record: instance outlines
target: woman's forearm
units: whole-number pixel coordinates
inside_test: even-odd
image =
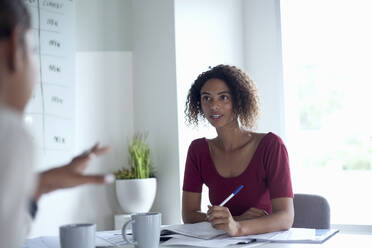
[[[284,211],[279,211],[270,215],[264,216],[258,218],[243,220],[238,220],[239,226],[239,230],[236,236],[240,236],[265,233],[280,231],[290,229],[293,223],[293,216],[290,212]]]
[[[185,223],[195,223],[200,222],[208,220],[207,219],[206,213],[204,213],[200,211],[187,211],[189,212],[184,212],[182,215],[184,224]]]

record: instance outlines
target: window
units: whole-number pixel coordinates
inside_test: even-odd
[[[286,124],[287,144],[291,163],[294,192],[322,194],[331,204],[331,224],[348,224],[371,225],[372,193],[372,28],[372,2],[360,0],[281,0],[281,19],[286,108]]]

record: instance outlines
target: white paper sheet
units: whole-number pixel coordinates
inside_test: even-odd
[[[50,236],[46,236],[44,237],[40,237],[26,240],[25,244],[24,244],[23,248],[60,248],[59,238],[54,236],[48,237]]]
[[[105,231],[97,232],[96,235],[96,246],[100,246],[109,245],[116,247],[123,246],[121,245],[126,245],[127,243],[123,238],[121,232],[121,230],[114,230],[112,231]]]
[[[225,231],[215,229],[212,226],[209,222],[199,222],[201,223],[189,224],[173,225],[167,226],[162,228],[162,233],[163,235],[165,231],[169,231],[174,233],[197,238],[202,239],[211,239],[217,237],[226,233]]]
[[[253,239],[260,241],[269,241],[273,242],[292,243],[320,243],[324,241],[338,232],[338,230],[332,229],[327,230],[325,229],[318,229],[296,228],[292,228],[286,231],[268,233],[256,235],[251,235],[239,237],[236,238],[240,239],[244,238],[248,240]]]
[[[115,235],[114,234],[118,232],[116,231],[109,231],[105,232],[97,232],[96,239],[96,247],[118,247],[125,244],[121,236]],[[40,237],[31,239],[27,239],[23,247],[24,248],[60,248],[59,237],[55,236],[47,237]],[[101,238],[105,236],[105,239]]]
[[[250,240],[243,240],[233,239],[227,236],[219,237],[212,239],[208,239],[208,240],[196,238],[180,235],[175,234],[171,236],[173,237],[173,238],[169,240],[162,243],[162,246],[180,245],[184,245],[200,247],[207,247],[214,248],[224,247],[240,243],[245,244],[251,243],[254,241]]]

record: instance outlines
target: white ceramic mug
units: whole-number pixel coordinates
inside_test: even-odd
[[[139,213],[131,215],[131,220],[124,224],[122,229],[122,233],[123,239],[129,243],[134,244],[136,248],[159,248],[160,237],[161,217],[161,213]],[[132,223],[132,228],[133,240],[128,239],[126,232],[128,227]]]
[[[66,225],[62,226],[59,228],[60,238],[60,242],[61,248],[95,248],[96,225],[94,224],[69,224],[71,225]]]

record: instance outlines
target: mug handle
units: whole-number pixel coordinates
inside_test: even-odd
[[[122,230],[122,236],[125,241],[130,244],[137,245],[137,242],[133,239],[134,240],[129,240],[127,237],[127,226],[128,228],[129,224],[134,223],[136,222],[133,220],[131,220],[127,222],[123,225]],[[132,229],[132,235],[133,233],[133,227]]]

